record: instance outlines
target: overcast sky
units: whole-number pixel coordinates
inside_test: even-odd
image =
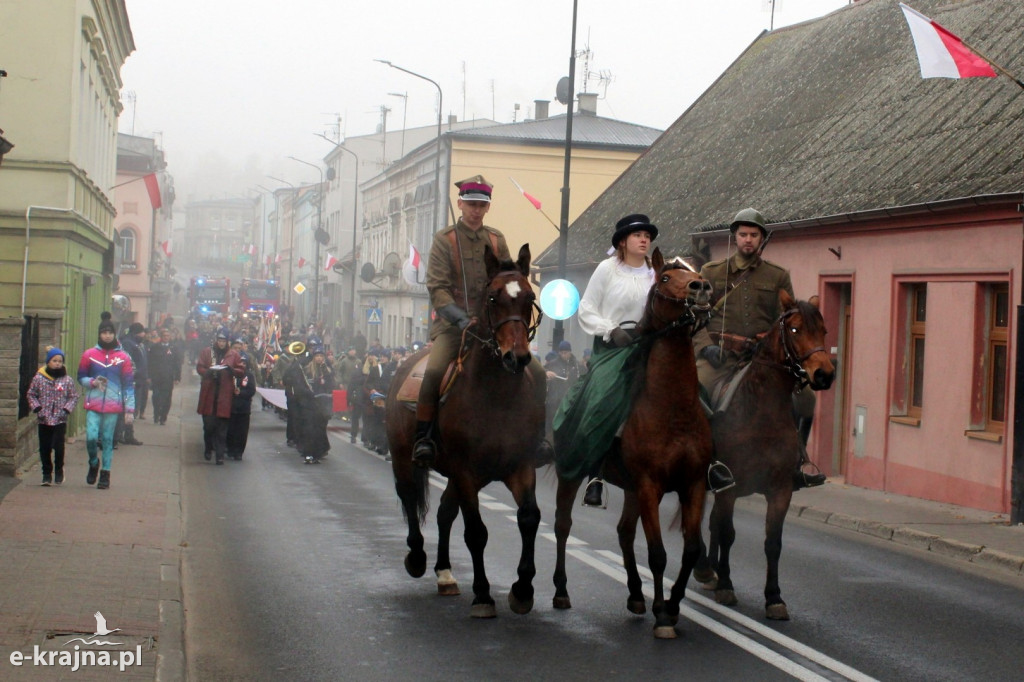
[[[120,132],[158,137],[183,200],[241,195],[271,174],[296,183],[318,180],[317,172],[286,158],[290,155],[316,163],[331,147],[314,132],[334,137],[337,115],[341,116],[341,137],[373,134],[381,122],[380,106],[389,106],[388,130],[401,128],[404,114],[408,127],[436,125],[437,92],[432,84],[373,61],[381,58],[437,81],[443,92],[443,112],[462,119],[489,118],[505,123],[533,116],[534,99],[552,99],[550,114],[563,114],[566,108],[554,101],[555,83],[569,72],[572,0],[531,0],[476,2],[401,0],[356,3],[333,0],[126,0],[136,50],[123,66],[124,102]],[[598,114],[662,129],[669,127],[762,30],[769,28],[771,0],[578,0],[577,51],[591,50],[589,91],[599,93]],[[775,28],[822,16],[847,4],[849,0],[776,0]],[[576,58],[576,91],[581,91],[586,60]]]

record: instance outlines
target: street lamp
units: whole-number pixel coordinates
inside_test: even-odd
[[[359,194],[358,170],[360,159],[356,153],[320,133],[313,133],[334,145],[335,149],[351,155],[355,161],[355,167],[353,201],[352,236],[352,258],[350,298],[351,298],[351,316],[349,332],[354,336],[356,324],[356,232],[358,225],[358,214],[357,209]]]
[[[440,85],[435,81],[422,75],[394,64],[388,60],[378,59],[374,59],[378,62],[416,77],[429,82],[434,85],[437,89],[439,97],[438,105],[436,150],[435,159],[435,207],[433,225],[433,231],[436,235],[438,231],[438,223],[440,212],[440,198],[441,194],[440,175],[441,140],[442,112],[443,94]]]
[[[406,125],[407,113],[407,101],[408,97],[407,93],[388,93],[389,96],[399,97],[403,99],[403,122],[400,158],[404,157],[404,150]]]
[[[289,314],[294,320],[294,310],[292,304],[292,288],[294,285],[293,274],[294,252],[293,254],[294,242],[294,200],[293,205],[291,223],[289,233],[289,257],[288,290],[287,297]],[[297,188],[292,183],[276,177],[268,175],[267,177],[271,179],[289,186],[294,199],[294,195]],[[277,232],[280,233],[280,216],[278,212],[277,221]],[[277,197],[275,192],[275,201],[277,201]]]
[[[314,272],[313,315],[314,322],[320,323],[320,298],[319,294],[320,290],[319,285],[320,273],[320,252],[322,228],[321,220],[324,189],[324,175],[323,170],[318,164],[314,164],[291,156],[286,157],[292,160],[314,168],[320,173],[320,178],[319,193],[317,208],[317,224],[314,236],[315,245]]]

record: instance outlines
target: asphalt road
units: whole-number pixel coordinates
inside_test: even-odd
[[[333,432],[331,455],[320,465],[304,465],[296,452],[284,446],[284,424],[270,412],[255,412],[245,460],[218,467],[202,460],[200,419],[186,418],[184,482],[186,650],[192,680],[320,680],[467,679],[500,680],[687,678],[693,679],[1018,680],[1024,653],[1024,596],[1017,587],[989,579],[978,571],[828,526],[791,521],[785,531],[780,583],[793,620],[781,623],[763,619],[763,518],[749,510],[738,513],[733,576],[740,602],[736,608],[719,607],[692,582],[674,641],[658,641],[652,637],[653,617],[629,615],[615,529],[622,494],[612,489],[608,510],[576,509],[568,568],[573,610],[557,611],[551,607],[554,546],[552,531],[554,478],[542,473],[538,493],[543,519],[537,554],[536,604],[532,613],[521,617],[509,611],[505,598],[515,575],[520,543],[511,496],[499,483],[485,488],[484,517],[491,535],[485,558],[499,617],[483,621],[469,618],[472,573],[458,520],[453,530],[452,562],[464,594],[457,597],[437,597],[432,571],[418,581],[404,573],[405,525],[394,493],[389,463],[348,442],[347,433]],[[662,504],[671,576],[678,570],[682,539],[668,524],[675,512],[674,499]],[[432,513],[424,529],[430,566],[435,558],[436,530]],[[641,532],[637,559],[646,564]],[[435,507],[441,483],[431,487]]]

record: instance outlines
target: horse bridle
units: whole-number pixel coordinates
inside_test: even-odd
[[[791,338],[786,328],[788,318],[794,314],[799,313],[799,309],[794,307],[784,312],[780,317],[778,322],[780,334],[785,355],[784,367],[794,376],[797,382],[794,392],[798,392],[811,383],[808,374],[802,363],[818,352],[825,352],[825,348],[821,346],[813,348],[798,358],[796,351],[792,346]]]
[[[682,298],[671,296],[662,292],[657,282],[653,290],[653,296],[647,305],[647,311],[650,316],[666,326],[661,329],[656,333],[666,333],[674,328],[692,325],[691,336],[695,334],[706,326],[710,320],[711,310],[711,305],[699,305],[689,296]],[[662,317],[655,311],[654,304],[655,297],[669,302],[683,305],[683,311],[676,319],[667,319]]]
[[[463,331],[463,345],[466,336],[470,336],[492,351],[496,355],[501,355],[495,339],[497,332],[505,324],[517,322],[523,325],[527,333],[527,341],[532,342],[543,317],[543,311],[535,301],[531,302],[532,309],[529,321],[521,315],[509,315],[502,318],[495,323],[492,318],[490,304],[493,299],[488,292],[488,302],[485,306],[485,318],[490,337],[485,338],[470,331],[474,323],[473,323]],[[517,271],[507,271],[498,274],[497,276],[515,277],[521,273]],[[536,311],[536,322],[534,318],[533,311]]]

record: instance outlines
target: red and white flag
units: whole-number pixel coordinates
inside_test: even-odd
[[[247,245],[245,249],[245,253],[249,255],[255,255],[256,253],[256,248],[255,244],[251,243]]]
[[[274,261],[276,265],[277,264],[281,263],[282,259],[282,257],[280,253],[276,254]]]
[[[143,178],[153,209],[159,209],[162,207],[162,203],[160,185],[158,177],[156,173],[152,173],[147,175]]]
[[[306,262],[305,258],[300,256],[298,259],[297,263],[297,267],[301,268],[302,267],[304,266]]]
[[[330,271],[333,267],[333,266],[339,262],[339,259],[332,254],[328,253],[326,256],[324,271]]]
[[[420,254],[411,241],[410,246],[409,258],[403,266],[403,279],[411,285],[425,284],[426,274],[426,266],[422,259]]]
[[[161,243],[162,250],[167,258],[171,258],[172,254],[172,243],[170,239],[169,239]]]
[[[922,78],[950,78],[957,79],[971,77],[996,77],[997,75],[991,64],[964,44],[961,39],[926,16],[904,4],[899,3],[911,31],[920,65]]]
[[[268,266],[271,264],[271,257],[268,253],[265,257],[265,265]]]
[[[537,210],[541,210],[542,206],[540,200],[534,197],[525,191],[519,184],[516,180],[510,177],[510,179],[515,186],[521,193]]]

